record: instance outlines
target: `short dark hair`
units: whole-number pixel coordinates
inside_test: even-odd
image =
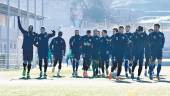
[[[80,30],[75,30],[75,32],[78,31]]]
[[[154,26],[156,26],[160,28],[160,24],[154,24]]]
[[[58,33],[58,36],[62,36],[63,34],[62,30],[61,32],[60,30]]]
[[[85,33],[90,34],[91,32],[91,30],[87,30],[87,32]]]
[[[126,27],[130,28],[130,25],[126,25]]]
[[[114,29],[117,33],[118,31],[118,29],[117,28],[113,28],[113,31]]]
[[[142,26],[138,26],[138,31],[143,31],[144,28]]]
[[[123,26],[119,26],[119,29],[124,29],[124,27]]]
[[[149,29],[148,31],[155,31],[153,29]]]
[[[41,29],[45,29],[45,27],[41,27]]]
[[[107,33],[107,30],[102,30],[102,32]]]

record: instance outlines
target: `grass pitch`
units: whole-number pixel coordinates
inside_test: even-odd
[[[61,73],[63,77],[61,78],[53,78],[53,74],[51,74],[51,68],[48,68],[48,79],[46,80],[42,79],[42,80],[35,79],[37,78],[39,74],[39,70],[36,68],[32,70],[31,71],[31,78],[33,79],[27,80],[26,80],[19,79],[23,70],[7,71],[0,71],[0,96],[170,96],[170,67],[164,67],[162,68],[161,77],[161,81],[159,82],[155,79],[152,81],[149,80],[148,77],[144,77],[142,71],[142,75],[141,78],[142,78],[141,82],[137,82],[136,80],[127,79],[126,80],[124,76],[124,72],[122,72],[122,79],[120,82],[116,82],[116,80],[110,80],[106,78],[72,78],[71,75],[72,71],[70,66],[68,67],[64,66]],[[82,75],[82,70],[80,70],[79,75]],[[92,74],[91,70],[90,72],[90,76]],[[137,72],[137,67],[136,70]]]

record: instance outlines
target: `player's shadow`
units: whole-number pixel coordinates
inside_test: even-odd
[[[115,83],[115,82],[118,83],[126,83],[127,84],[132,83],[132,82],[121,80],[117,80],[112,82]]]
[[[160,80],[157,82],[169,83],[170,83],[170,81],[168,80]]]
[[[36,77],[38,78],[34,78],[32,79],[41,80],[45,80],[45,78]]]
[[[41,80],[53,80],[53,78],[48,78],[50,77],[44,78],[36,77],[38,78],[32,78],[30,79]]]
[[[136,82],[143,83],[152,83],[154,82],[143,80],[138,81]]]
[[[168,75],[160,75],[160,77],[166,77]],[[155,76],[156,76],[156,75],[155,74]]]
[[[52,78],[63,78],[67,76],[65,76],[52,76]]]
[[[23,77],[19,78],[19,80],[29,80],[31,78],[26,78]],[[16,78],[16,80],[17,80],[17,79]]]
[[[70,78],[85,78],[81,76],[76,76],[76,77],[71,76]]]
[[[164,76],[160,76],[160,79],[166,79],[165,76],[164,74]],[[154,76],[155,79],[158,79],[156,78],[158,77]]]

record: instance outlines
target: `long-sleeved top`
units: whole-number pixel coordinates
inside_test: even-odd
[[[112,58],[114,58],[114,57],[122,59],[125,51],[126,45],[128,41],[128,40],[124,34],[122,33],[118,33],[114,34],[111,38],[111,44]]]
[[[161,32],[153,32],[149,34],[149,41],[151,46],[151,50],[162,50],[164,46],[165,40],[164,34]]]
[[[110,38],[107,36],[103,37],[101,37],[100,40],[100,52],[101,58],[108,59],[109,59],[110,55]]]
[[[86,35],[82,37],[82,54],[84,58],[91,58],[92,56],[92,38],[93,37],[89,36]]]
[[[71,53],[74,55],[80,55],[81,54],[82,46],[82,39],[80,35],[74,35],[76,36],[72,36],[69,41],[70,49],[71,49]]]
[[[93,36],[92,39],[92,58],[95,59],[99,59],[100,57],[100,44],[101,46],[100,41],[100,37],[98,36]]]
[[[141,33],[135,32],[133,38],[133,55],[137,57],[141,57],[141,59],[144,55],[145,45],[145,43],[147,39],[147,34],[144,32]]]
[[[40,33],[36,38],[35,46],[38,48],[38,55],[40,59],[48,58],[48,42],[51,37],[55,36],[55,32],[54,30],[52,34],[43,33],[45,34]]]
[[[50,49],[54,57],[63,57],[65,54],[66,49],[66,45],[65,41],[62,37],[58,36],[58,37],[52,39],[51,43],[50,44]]]
[[[33,52],[33,47],[35,40],[35,39],[37,35],[37,33],[33,32],[31,32],[24,30],[21,24],[20,19],[18,16],[18,26],[23,35],[23,40],[22,49],[25,51],[29,52]]]

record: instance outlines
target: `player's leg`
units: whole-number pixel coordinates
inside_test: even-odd
[[[39,66],[40,74],[39,76],[41,79],[42,75],[42,58],[39,58]]]
[[[106,61],[106,74],[108,77],[109,73],[108,69],[109,67],[109,57]]]
[[[132,74],[132,71],[133,59],[130,59],[129,62],[129,74]]]
[[[126,58],[124,63],[125,71],[125,75],[127,79],[128,77],[128,72],[129,64],[129,60],[127,59]]]
[[[75,76],[76,64],[76,59],[74,55],[72,65],[73,71],[72,76],[74,77]]]
[[[46,71],[47,73],[48,63],[48,58],[45,58],[44,61],[44,78],[48,77],[47,76]]]
[[[78,71],[80,58],[80,55],[78,55],[77,57],[76,55],[76,60],[75,71],[75,75],[77,78],[78,74]]]
[[[131,79],[134,79],[134,72],[137,65],[138,60],[139,59],[135,58],[132,66],[132,70]]]
[[[31,62],[33,61],[29,60],[28,63],[27,70],[28,68],[27,75],[28,80],[30,77],[30,72],[32,63],[31,65]]]
[[[87,72],[89,65],[90,61],[89,63],[89,58],[88,57],[84,57],[83,67],[84,73],[83,71],[83,75],[86,79],[88,76]]]
[[[117,65],[117,60],[114,58],[112,58],[112,62],[111,71],[109,75],[109,79],[112,79],[112,77],[115,78],[114,71],[116,69]]]
[[[98,73],[99,69],[98,71],[99,65],[99,59],[97,59],[95,69],[95,73],[97,77],[98,75]]]
[[[105,60],[102,58],[101,62],[102,72],[102,77],[104,77],[105,76],[104,71]]]
[[[93,59],[92,62],[93,76],[94,78],[96,75],[96,67],[95,69],[96,65],[96,59]]]
[[[152,56],[151,59],[151,64],[149,64],[149,76],[150,80],[153,80],[153,74],[155,63],[156,59],[155,56]]]
[[[26,74],[26,69],[28,61],[28,56],[27,52],[23,50],[23,68],[22,77],[25,78]]]
[[[141,58],[140,57],[139,62],[138,75],[137,80],[140,80],[140,76],[142,71],[143,63],[143,58]]]
[[[157,69],[157,79],[160,80],[160,75],[162,64],[162,50],[158,50],[160,51],[156,51],[158,52],[157,55],[158,62]]]
[[[85,77],[85,73],[86,65],[86,58],[84,56],[83,61],[83,77]]]
[[[158,80],[160,80],[160,75],[162,64],[162,59],[158,59],[157,71],[157,75],[156,75]]]
[[[79,62],[79,61],[78,57],[76,60],[76,64],[75,75],[77,78],[78,74]]]
[[[53,75],[55,72],[55,68],[58,62],[58,60],[56,56],[54,59],[52,71]]]
[[[87,72],[90,67],[91,63],[91,58],[88,58],[87,61],[87,65],[86,69],[87,67],[86,72],[86,77],[88,77],[88,72]]]
[[[61,77],[60,72],[61,72],[62,64],[62,58],[61,56],[58,60],[59,62],[57,75],[59,77]]]
[[[145,59],[146,59],[145,64],[145,70],[144,75],[147,76],[147,72],[148,74],[147,69],[147,68],[149,64],[150,61],[149,58],[150,60],[149,56],[146,56]]]
[[[23,62],[23,68],[22,77],[25,78],[26,74],[27,61],[25,59]]]
[[[123,60],[122,59],[118,59],[118,67],[117,72],[117,76],[116,80],[120,80],[120,76],[122,68],[122,62]]]

